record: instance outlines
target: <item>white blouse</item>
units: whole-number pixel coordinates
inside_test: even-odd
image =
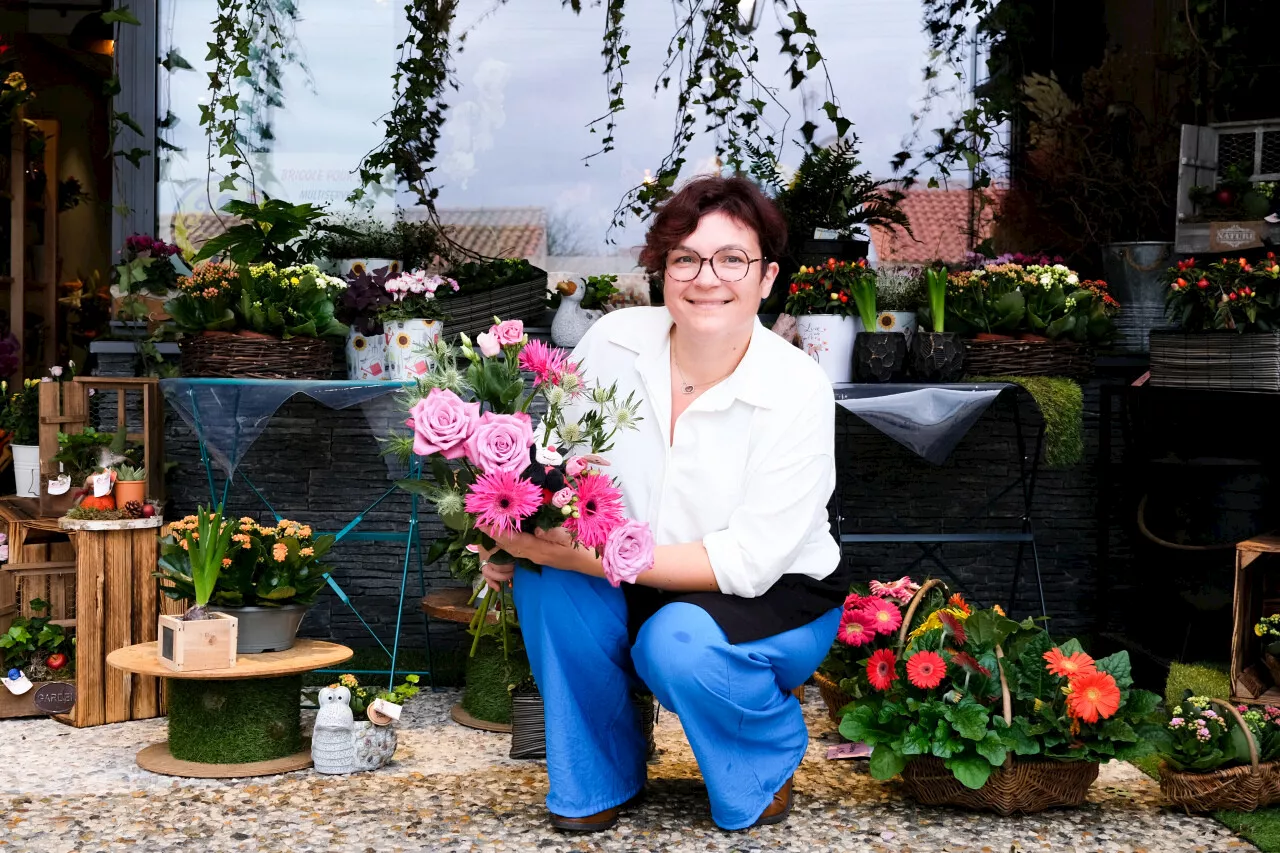
[[[618,433],[605,472],[618,480],[630,517],[648,522],[659,545],[702,541],[721,592],[744,597],[761,596],[784,574],[800,574],[822,580],[839,566],[840,550],[830,530],[827,505],[835,486],[834,441],[835,402],[831,383],[816,362],[756,321],[749,347],[733,375],[704,392],[679,416],[674,444],[670,439],[671,392],[670,349],[672,317],[664,307],[635,307],[606,314],[594,324],[572,353],[588,378],[606,386],[617,381],[619,402],[633,390],[641,400],[639,429]]]

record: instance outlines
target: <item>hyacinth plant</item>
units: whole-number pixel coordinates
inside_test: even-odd
[[[1166,729],[1157,715],[1158,696],[1133,687],[1127,651],[1094,661],[1075,639],[1058,645],[1031,618],[1019,623],[1006,618],[998,607],[970,612],[962,603],[949,601],[928,614],[898,648],[878,650],[866,663],[872,694],[847,709],[839,730],[844,737],[872,745],[871,774],[888,780],[919,756],[940,758],[960,783],[971,789],[981,788],[996,769],[1012,756],[1067,761],[1129,760],[1150,752],[1168,739]],[[1002,669],[1011,695],[1011,723],[1003,718]]]
[[[407,461],[415,454],[425,459],[428,478],[401,480],[401,487],[431,499],[449,534],[434,541],[425,558],[430,562],[446,557],[455,576],[473,580],[479,571],[479,549],[494,549],[496,542],[486,531],[505,533],[566,528],[574,542],[603,554],[606,570],[624,578],[652,558],[652,541],[646,526],[624,520],[620,490],[600,468],[619,431],[637,427],[639,403],[632,395],[619,401],[616,386],[600,387],[587,379],[583,368],[564,351],[527,338],[521,322],[496,319],[493,326],[474,340],[459,334],[459,347],[439,339],[425,346],[430,370],[404,392],[410,431],[387,438],[387,451]],[[505,653],[510,653],[515,619],[506,588],[493,597],[481,582],[471,600],[481,599],[471,624],[473,655],[483,634],[499,632]],[[546,413],[536,427],[528,412],[536,405]],[[523,563],[500,551],[491,558],[498,563]],[[486,620],[494,598],[499,616],[495,626]]]

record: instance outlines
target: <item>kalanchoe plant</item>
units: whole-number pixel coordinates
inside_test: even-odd
[[[1082,281],[1076,273],[1062,264],[1024,266],[1016,263],[991,264],[978,269],[954,272],[949,275],[945,325],[962,334],[1030,334],[1082,343],[1104,343],[1112,339],[1116,332],[1113,318],[1120,308],[1102,281]]]
[[[173,325],[180,331],[191,333],[206,331],[228,331],[235,328],[237,320],[232,308],[237,302],[240,287],[238,273],[229,265],[211,261],[207,261],[197,265],[189,276],[181,278],[177,283],[179,294],[165,303],[165,311],[171,316]]]
[[[1227,709],[1205,697],[1197,697],[1186,691],[1181,702],[1169,710],[1170,717],[1167,726],[1170,735],[1161,754],[1163,761],[1175,770],[1183,772],[1207,772],[1250,763],[1250,753],[1246,736]],[[1259,760],[1265,762],[1274,760],[1280,752],[1280,709],[1269,707],[1250,710],[1242,705],[1239,710],[1253,734],[1259,749]]]
[[[1169,320],[1187,331],[1207,331],[1268,332],[1280,329],[1280,262],[1273,251],[1254,264],[1243,258],[1228,258],[1209,264],[1200,264],[1194,257],[1181,261],[1166,271],[1166,304]]]
[[[344,336],[349,330],[334,317],[334,300],[346,287],[344,280],[323,273],[313,264],[281,268],[271,263],[250,266],[241,270],[239,298],[234,307],[238,327],[256,332],[279,335],[286,339],[296,336],[314,337]]]
[[[351,695],[350,707],[357,720],[365,718],[368,707],[378,698],[397,705],[402,705],[418,693],[419,676],[412,674],[406,675],[404,681],[389,690],[378,687],[360,685],[356,676],[352,674],[342,674],[334,686],[348,687]]]
[[[7,404],[0,416],[0,427],[10,434],[12,444],[32,446],[38,443],[39,418],[39,380],[29,378],[23,381],[22,387],[7,398]],[[8,381],[0,381],[0,394],[8,395]]]

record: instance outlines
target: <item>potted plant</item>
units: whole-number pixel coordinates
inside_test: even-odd
[[[533,323],[541,319],[545,310],[547,284],[546,273],[523,258],[499,258],[464,261],[449,267],[444,276],[458,283],[457,290],[440,292],[441,308],[448,316],[451,335],[465,334],[473,338],[491,327],[494,315],[500,315],[509,320]]]
[[[146,467],[138,467],[125,463],[118,465],[113,469],[116,475],[114,490],[116,505],[123,509],[134,503],[140,508],[146,501],[147,475]]]
[[[183,523],[178,529],[182,536],[181,540],[174,539],[171,525],[171,544],[183,552],[186,571],[183,577],[188,585],[192,606],[180,616],[160,615],[158,626],[157,654],[161,664],[176,671],[230,668],[237,660],[237,618],[224,612],[211,611],[208,607],[231,546],[235,528],[223,519],[221,504],[213,513],[201,506],[190,524]]]
[[[838,261],[833,258],[823,265],[812,267],[802,266],[791,279],[784,313],[794,316],[803,349],[820,364],[833,383],[845,383],[851,381],[854,341],[859,329],[855,316],[859,309],[854,299],[854,285],[869,278],[874,274],[867,270],[865,259],[852,262]],[[874,306],[870,315],[863,315],[863,323],[874,325]],[[872,296],[874,300],[874,286],[872,282]]]
[[[75,681],[75,642],[63,627],[50,621],[48,602],[37,598],[28,603],[33,615],[16,617],[0,635],[0,676],[11,689],[0,690],[0,718],[38,715],[42,713],[34,705],[34,694],[41,684],[53,681]],[[24,677],[31,687],[21,683]]]
[[[325,575],[330,569],[322,561],[336,540],[332,534],[316,536],[311,527],[284,518],[272,525],[261,525],[248,516],[227,524],[230,545],[221,570],[206,600],[209,611],[234,615],[239,622],[237,652],[243,655],[292,648],[302,618],[326,585]],[[161,591],[173,600],[189,600],[196,596],[194,566],[186,540],[199,526],[199,516],[188,516],[170,524],[168,533],[162,538],[158,576],[172,582]]]
[[[36,498],[40,495],[39,405],[40,381],[33,379],[25,379],[21,388],[10,397],[0,419],[3,428],[10,437],[10,447],[13,458],[17,496]],[[0,394],[8,394],[8,382],[0,382]]]
[[[588,329],[605,311],[612,296],[618,292],[616,275],[597,275],[584,277],[581,284],[568,280],[557,281],[553,292],[548,297],[548,307],[556,311],[551,326],[552,339],[557,346],[566,347],[576,346]]]
[[[906,373],[907,337],[904,332],[879,329],[877,305],[878,300],[876,272],[864,271],[855,278],[851,288],[863,329],[857,333],[854,344],[853,361],[855,379],[864,382],[884,382],[900,380]]]
[[[360,217],[351,214],[332,223],[332,229],[321,238],[320,252],[337,266],[339,275],[344,277],[385,269],[389,275],[398,275],[402,270],[403,259],[399,237],[392,228],[371,214]]]
[[[380,268],[357,273],[350,273],[346,276],[347,287],[338,297],[336,317],[350,327],[345,348],[348,376],[349,380],[381,380],[389,378],[386,369],[386,344],[382,312],[391,307],[394,300],[386,285],[389,280],[396,277],[389,268]]]
[[[884,781],[900,773],[909,793],[922,804],[958,806],[1007,814],[1036,812],[1053,806],[1082,805],[1101,761],[1137,758],[1161,744],[1166,732],[1157,715],[1158,696],[1133,687],[1127,651],[1094,661],[1075,640],[1057,645],[1034,620],[1009,621],[998,607],[971,612],[967,607],[946,603],[909,631],[912,620],[904,619],[896,650],[885,650],[866,662],[874,693],[848,710],[840,727],[843,736],[872,745],[871,775]]]
[[[383,285],[391,298],[390,302],[379,309],[378,316],[383,323],[386,354],[386,378],[393,381],[414,379],[425,374],[429,367],[425,346],[441,337],[445,313],[436,294],[456,292],[460,285],[453,279],[416,270],[388,279]]]
[[[179,277],[190,273],[181,256],[179,247],[143,234],[134,234],[126,239],[124,247],[120,251],[120,261],[114,268],[116,282],[111,288],[117,320],[113,322],[113,329],[118,333],[127,331],[138,337],[144,336],[148,320],[156,321],[164,319],[162,304],[172,296]]]
[[[877,268],[875,285],[877,313],[875,331],[880,332],[903,332],[909,343],[917,328],[917,312],[923,299],[923,279],[919,268],[902,265],[887,265]]]
[[[924,277],[929,303],[921,307],[921,315],[932,330],[928,332],[917,330],[910,343],[912,373],[919,379],[926,382],[955,382],[963,374],[965,350],[963,343],[955,333],[945,331],[948,268],[933,266],[925,269]]]
[[[1280,756],[1280,708],[1234,706],[1222,700],[1192,696],[1188,689],[1180,703],[1171,708],[1167,725],[1168,735],[1161,751],[1160,788],[1170,805],[1197,812],[1217,810],[1250,811],[1280,801],[1280,774],[1275,763]]]

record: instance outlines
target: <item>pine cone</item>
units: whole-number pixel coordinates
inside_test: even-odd
[[[127,517],[133,519],[143,518],[143,510],[141,502],[137,501],[130,501],[125,504],[124,510]]]

